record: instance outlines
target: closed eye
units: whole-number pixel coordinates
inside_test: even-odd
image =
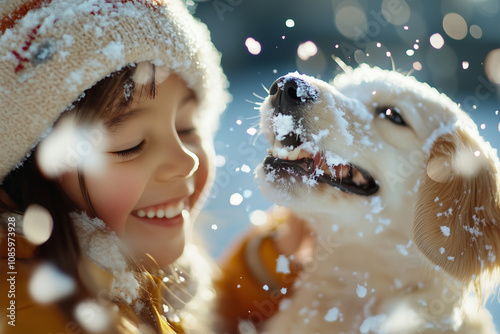
[[[188,135],[193,133],[197,131],[197,128],[195,127],[190,127],[192,128],[188,128],[180,130],[177,131],[178,135]]]
[[[406,122],[404,120],[401,115],[399,109],[396,107],[388,106],[385,106],[381,107],[377,107],[376,109],[376,113],[379,117],[384,118],[389,120],[395,124],[402,126],[407,126]]]
[[[142,141],[142,142],[135,146],[131,148],[119,151],[114,152],[110,152],[124,159],[127,159],[132,157],[140,153],[144,148],[145,144],[145,140]]]

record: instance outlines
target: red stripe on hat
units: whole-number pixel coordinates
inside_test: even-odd
[[[6,30],[11,28],[31,10],[40,8],[44,5],[50,4],[52,0],[30,0],[24,3],[11,13],[7,15],[0,20],[0,35],[4,33]],[[161,6],[162,0],[105,0],[109,3],[120,2],[122,3],[133,2],[139,3],[151,8],[156,9]]]
[[[3,34],[6,30],[11,28],[31,10],[41,8],[42,6],[51,2],[51,0],[31,0],[24,3],[15,10],[0,20],[0,33]]]

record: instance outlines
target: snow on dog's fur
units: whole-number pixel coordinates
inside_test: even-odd
[[[336,77],[330,84],[314,78],[294,73],[277,79],[261,107],[261,129],[273,145],[268,156],[257,170],[257,176],[266,197],[280,205],[289,207],[308,222],[315,235],[315,247],[299,278],[292,296],[280,305],[280,312],[264,326],[265,333],[495,333],[491,313],[470,300],[485,298],[498,282],[500,263],[499,163],[496,151],[481,138],[473,121],[450,99],[429,86],[402,74],[363,65]],[[475,291],[479,298],[471,297],[470,291]]]

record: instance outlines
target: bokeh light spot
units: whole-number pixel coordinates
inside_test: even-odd
[[[434,33],[430,38],[430,45],[436,49],[440,49],[442,48],[444,44],[444,40],[442,36],[438,33]]]
[[[315,43],[311,41],[307,41],[299,45],[298,49],[297,50],[297,54],[300,59],[305,61],[314,56],[318,53],[318,49]]]
[[[243,197],[242,195],[238,193],[235,193],[230,196],[230,204],[234,206],[236,206],[240,205],[243,201]]]
[[[255,135],[258,131],[255,127],[251,127],[246,130],[247,134],[251,135],[251,136]]]
[[[291,28],[295,26],[295,23],[293,19],[287,19],[285,23],[286,27]]]
[[[363,10],[356,6],[349,5],[347,6],[343,6],[335,10],[335,23],[336,27],[341,34],[346,37],[351,39],[355,39],[364,36],[367,25],[367,19],[365,14]]]
[[[39,205],[33,204],[28,207],[25,212],[22,226],[23,230],[23,233],[28,240],[35,245],[40,245],[44,243],[48,240],[52,233],[53,225],[53,221],[51,216],[48,210],[43,207]]]
[[[469,29],[469,31],[472,37],[476,39],[480,39],[482,36],[482,30],[479,26],[475,25],[471,25]]]
[[[252,212],[251,212],[249,217],[250,219],[250,221],[253,225],[258,226],[264,225],[267,221],[267,214],[262,210],[256,210]]]
[[[241,171],[245,173],[247,173],[251,172],[251,168],[248,165],[244,164],[243,164],[241,168]]]
[[[414,70],[418,71],[422,70],[422,65],[421,63],[417,61],[418,62],[414,62],[412,66]]]
[[[81,324],[84,329],[91,333],[101,333],[106,332],[109,327],[111,323],[111,319],[108,310],[104,306],[92,301],[85,301],[78,304],[75,308],[75,317],[77,321]]]
[[[260,53],[262,49],[261,46],[261,44],[253,38],[252,37],[248,37],[245,42],[245,46],[246,46],[250,54],[255,55],[261,54]]]
[[[52,264],[45,263],[38,266],[31,277],[29,284],[29,291],[32,298],[38,302],[43,304],[46,303],[51,303],[68,296],[72,294],[75,288],[75,283],[73,279],[61,271]]]
[[[443,21],[443,28],[447,35],[452,38],[456,40],[460,40],[466,37],[468,30],[466,21],[463,17],[456,13],[449,13],[444,16]]]
[[[363,51],[358,49],[354,53],[354,57],[355,61],[359,64],[365,63],[367,61],[366,56],[366,55]]]
[[[226,160],[224,156],[220,155],[216,155],[215,160],[215,166],[218,167],[222,167],[226,164]]]
[[[500,49],[496,49],[494,50],[489,52],[486,57],[484,65],[486,75],[490,81],[496,84],[500,84]]]
[[[386,20],[392,24],[397,25],[402,25],[408,22],[410,15],[410,8],[406,1],[402,0],[395,1],[393,0],[383,0],[382,5],[381,3],[382,14]],[[405,30],[409,30],[407,26],[405,26]]]

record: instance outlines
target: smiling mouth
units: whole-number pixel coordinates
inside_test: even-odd
[[[297,135],[291,133],[279,141],[275,141],[273,148],[268,150],[269,155],[265,159],[263,163],[266,172],[284,178],[290,179],[300,177],[326,184],[337,188],[345,192],[366,196],[372,195],[378,191],[379,187],[374,179],[369,173],[358,167],[350,163],[328,164],[324,153],[319,153],[313,154],[301,147],[303,143]]]
[[[183,201],[179,201],[178,203],[163,204],[141,209],[134,212],[134,216],[135,215],[141,218],[148,218],[152,219],[154,218],[158,219],[164,218],[168,219],[173,218],[181,214],[185,206]]]

